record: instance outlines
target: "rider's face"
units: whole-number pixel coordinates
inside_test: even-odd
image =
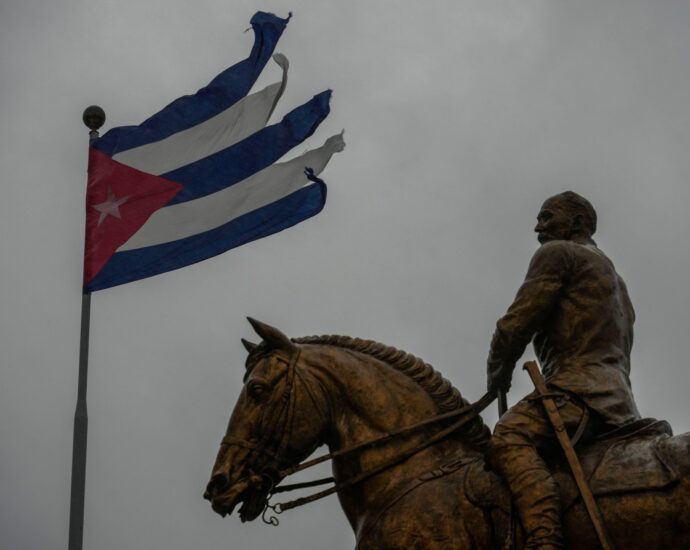
[[[538,241],[543,244],[553,240],[568,240],[572,238],[574,230],[574,219],[572,213],[562,202],[557,199],[552,198],[547,200],[543,205],[537,217],[537,224],[534,229],[538,234]]]

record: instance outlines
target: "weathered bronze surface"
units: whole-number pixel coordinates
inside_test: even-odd
[[[249,351],[245,383],[231,417],[205,495],[219,515],[231,514],[238,505],[242,521],[254,520],[263,513],[268,496],[281,480],[281,472],[307,458],[319,445],[326,444],[331,451],[350,448],[467,404],[455,388],[426,363],[404,352],[374,342],[339,336],[308,337],[290,340],[274,327],[252,322],[263,341],[258,346],[245,342]],[[509,529],[510,497],[498,475],[486,470],[483,455],[491,434],[477,416],[458,431],[401,462],[338,492],[338,498],[357,539],[357,548],[364,550],[411,549],[500,549],[511,539],[515,548],[525,548],[521,528]],[[671,437],[643,422],[636,424],[646,436],[625,440],[619,432],[606,441],[592,442],[578,452],[617,548],[637,549],[690,549],[690,435]],[[392,441],[333,459],[333,475],[337,482],[353,478],[422,444],[452,421],[408,434]],[[573,550],[597,548],[597,538],[560,457],[551,457],[549,463],[556,474],[563,504],[566,548]],[[578,406],[567,400],[562,410]]]

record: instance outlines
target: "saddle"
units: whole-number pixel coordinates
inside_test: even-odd
[[[674,460],[674,446],[669,422],[648,418],[642,419],[603,435],[578,449],[577,453],[594,496],[614,495],[666,489],[681,479]],[[509,491],[501,479],[495,473],[485,471],[483,461],[479,460],[466,467],[465,482],[466,495],[473,504],[486,510],[492,516],[496,541],[507,540],[511,510],[511,501]],[[561,457],[545,457],[560,489],[563,514],[578,501],[580,495],[566,461]]]

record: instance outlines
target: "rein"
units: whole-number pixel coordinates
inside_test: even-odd
[[[288,358],[278,355],[278,359],[287,364],[286,379],[284,390],[267,412],[261,423],[262,438],[255,442],[228,436],[223,437],[221,445],[235,445],[249,449],[257,460],[260,473],[253,473],[246,479],[247,483],[263,490],[267,498],[262,518],[266,524],[278,525],[277,517],[266,518],[267,510],[272,510],[275,514],[313,502],[363,481],[403,461],[447,437],[469,423],[485,409],[496,397],[495,393],[488,392],[476,402],[453,411],[438,415],[370,440],[328,453],[296,465],[280,470],[276,466],[287,449],[292,431],[296,395],[295,370],[301,351],[297,350]],[[414,447],[402,451],[384,462],[341,482],[337,482],[333,477],[274,487],[274,480],[279,480],[329,460],[333,460],[380,445],[438,423],[458,418],[455,422]],[[274,494],[321,485],[333,483],[328,489],[290,501],[272,505],[268,502]],[[276,445],[270,445],[274,434],[282,431]]]
[[[330,483],[335,483],[332,487],[316,493],[290,501],[272,505],[267,502],[265,511],[270,508],[275,514],[313,502],[356,484],[401,462],[447,437],[463,427],[481,413],[497,396],[493,393],[487,393],[477,401],[460,409],[436,416],[403,428],[380,437],[329,453],[278,472],[279,479],[304,470],[323,462],[352,454],[384,443],[403,435],[409,434],[431,425],[450,419],[462,417],[457,421],[416,446],[406,450],[386,461],[368,470],[339,483],[332,477],[301,483],[279,486],[269,491],[268,500],[275,494]],[[277,519],[272,517],[267,520],[263,518],[266,523],[276,524]]]

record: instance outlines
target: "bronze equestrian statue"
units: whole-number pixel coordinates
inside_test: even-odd
[[[231,514],[238,505],[242,522],[272,515],[336,491],[360,550],[473,550],[542,548],[591,549],[600,545],[536,395],[528,396],[500,418],[493,437],[479,415],[499,390],[508,390],[513,367],[532,340],[554,399],[571,437],[616,549],[690,549],[690,434],[672,437],[668,423],[639,418],[628,379],[634,313],[624,285],[613,266],[591,239],[596,227],[596,214],[587,201],[570,191],[545,201],[536,228],[542,245],[533,258],[526,279],[509,311],[497,324],[488,361],[489,393],[472,406],[432,366],[409,354],[375,342],[341,336],[323,336],[289,339],[280,330],[250,319],[262,342],[257,345],[244,341],[248,351],[244,386],[229,421],[205,495],[219,515]],[[333,488],[276,506],[287,476],[328,458],[332,460],[333,476]],[[328,445],[329,454],[300,464],[320,445]]]
[[[601,434],[632,423],[640,418],[632,393],[629,377],[635,315],[625,284],[610,261],[592,239],[597,223],[596,213],[588,200],[570,191],[548,198],[539,212],[535,229],[541,246],[533,256],[525,279],[508,311],[497,323],[488,358],[488,386],[490,391],[508,390],[514,365],[532,340],[547,383],[556,394],[559,411],[569,433],[574,434],[581,425],[583,444]],[[500,418],[489,446],[487,458],[493,469],[501,475],[508,485],[527,536],[526,548],[545,550],[563,549],[558,487],[540,454],[550,451],[557,445],[554,431],[544,414],[541,402],[532,394],[518,403]]]

